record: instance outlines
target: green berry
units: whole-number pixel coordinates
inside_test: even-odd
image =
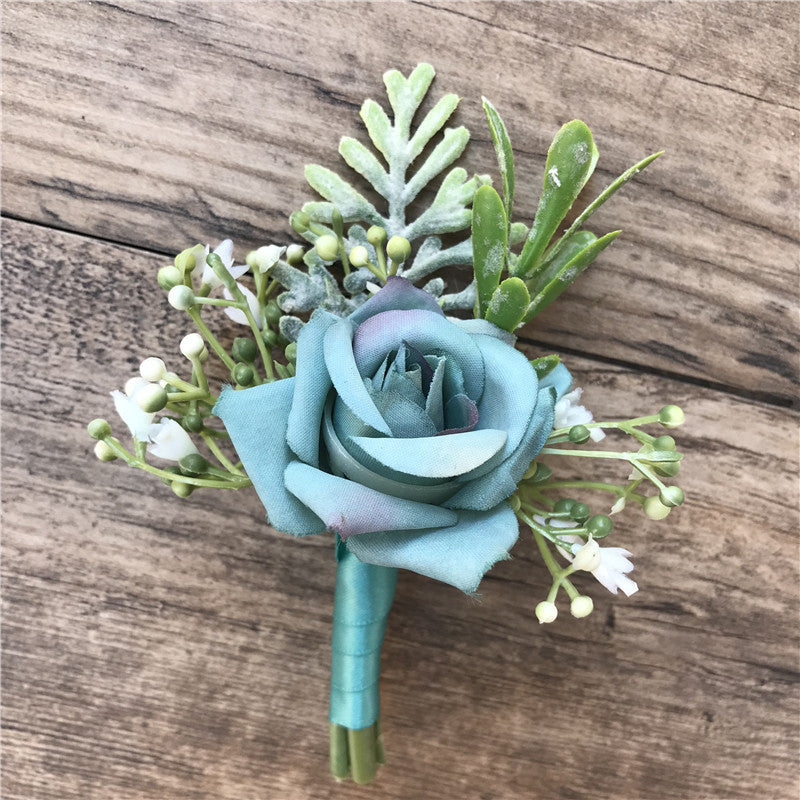
[[[386,248],[387,256],[393,261],[399,263],[405,262],[409,257],[411,253],[411,246],[408,240],[399,236],[392,236],[387,243]]]
[[[613,530],[613,521],[606,515],[594,515],[588,519],[585,525],[586,529],[597,539],[606,537]]]
[[[192,453],[185,456],[179,460],[178,465],[182,474],[191,477],[196,477],[206,472],[209,466],[208,462],[200,453]]]
[[[189,432],[198,433],[204,429],[204,422],[203,417],[199,414],[192,414],[190,413],[183,417],[183,425]]]
[[[111,428],[109,423],[105,419],[97,418],[90,422],[87,427],[87,432],[91,438],[99,440],[103,439],[111,434]]]
[[[645,515],[652,520],[660,520],[665,518],[670,512],[671,508],[663,504],[658,496],[653,496],[647,498],[644,502],[643,507]]]
[[[296,362],[297,356],[297,342],[290,342],[286,347],[284,351],[286,357],[288,361],[292,362]]]
[[[251,366],[247,364],[239,363],[234,368],[232,371],[232,379],[241,386],[249,386],[255,381],[255,375]]]
[[[283,313],[278,304],[275,300],[270,300],[266,305],[265,310],[265,314],[267,321],[270,325],[277,325],[283,314]]]
[[[175,481],[171,483],[171,488],[174,494],[182,498],[186,498],[191,495],[195,488],[192,484]]]
[[[590,436],[590,431],[585,425],[579,424],[571,427],[568,433],[569,442],[570,441],[577,444],[581,444],[589,440]]]
[[[554,506],[553,511],[555,513],[561,514],[566,513],[570,513],[576,504],[576,500],[572,498],[562,498],[557,501]]]
[[[238,337],[233,341],[232,352],[233,358],[239,362],[252,363],[256,358],[258,354],[256,343],[250,337]]]
[[[685,415],[682,409],[675,405],[666,405],[659,411],[658,418],[660,423],[665,427],[671,428],[681,425],[685,419]]]
[[[586,503],[576,502],[571,508],[569,512],[571,518],[577,522],[582,523],[588,520],[591,513],[591,509]]]
[[[277,332],[269,328],[262,330],[261,335],[263,340],[268,347],[271,348],[275,347],[278,343],[279,339],[279,336]]]
[[[665,487],[659,494],[659,498],[662,504],[669,507],[679,506],[683,504],[685,497],[684,492],[677,486]]]
[[[322,236],[318,237],[314,245],[318,255],[324,261],[333,262],[339,257],[339,242],[338,238],[332,235],[327,234]]]
[[[164,468],[163,471],[172,474],[178,475],[182,474],[178,466],[171,465]],[[161,480],[166,485],[171,486],[173,481],[166,477],[162,477]]]
[[[387,232],[383,227],[374,225],[367,230],[367,240],[371,245],[376,246],[383,244],[387,238]]]

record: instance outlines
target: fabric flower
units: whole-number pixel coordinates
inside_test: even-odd
[[[233,266],[233,244],[231,239],[225,239],[220,244],[213,252],[219,256],[226,270],[235,278],[237,278],[244,274],[249,268],[247,264],[237,266]],[[212,289],[217,288],[223,283],[206,260],[210,252],[210,246],[206,244],[203,257],[202,283],[206,284]]]
[[[555,405],[554,412],[554,428],[567,428],[576,425],[590,423],[594,421],[592,413],[579,403],[583,390],[579,386],[558,399]],[[590,428],[590,437],[592,441],[598,442],[605,438],[605,434],[601,428]]]
[[[517,519],[506,501],[551,431],[557,390],[569,388],[569,374],[562,366],[541,382],[526,357],[512,346],[515,338],[485,320],[448,320],[433,297],[400,277],[391,277],[385,286],[346,319],[318,309],[301,331],[297,344],[296,377],[244,390],[225,389],[214,411],[223,421],[274,527],[297,536],[333,531],[359,560],[368,564],[409,569],[473,592],[484,573],[499,559],[506,558],[519,533]]]
[[[257,297],[248,288],[241,284],[237,283],[238,288],[241,290],[247,302],[258,327],[261,328],[262,324],[260,306]],[[250,325],[244,312],[241,308],[224,307],[224,312],[230,319],[239,324]],[[223,288],[223,295],[230,300],[234,299],[232,294],[227,288]]]
[[[155,414],[143,411],[136,402],[136,395],[142,389],[150,385],[150,382],[140,377],[133,377],[126,383],[124,393],[117,390],[110,392],[117,413],[129,429],[133,437],[141,441],[148,441],[148,433]]]
[[[166,418],[155,424],[150,426],[148,434],[150,442],[148,446],[148,452],[157,457],[165,460],[178,461],[185,456],[199,452],[189,435],[174,419]]]

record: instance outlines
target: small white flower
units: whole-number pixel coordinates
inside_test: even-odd
[[[276,245],[267,245],[258,248],[255,252],[255,260],[256,266],[260,273],[267,274],[277,263],[287,249],[286,247],[280,247]]]
[[[237,266],[233,266],[233,242],[229,239],[225,239],[220,244],[213,252],[219,256],[225,268],[234,278],[238,278],[248,270],[247,264]],[[206,259],[210,252],[210,245],[206,245],[204,251],[203,260],[202,283],[206,284],[212,289],[219,287],[222,282],[208,263]]]
[[[592,572],[598,568],[601,564],[601,549],[598,543],[590,535],[589,539],[575,552],[572,562],[576,570]]]
[[[591,412],[579,403],[583,390],[578,387],[566,394],[557,401],[554,408],[554,429],[571,427],[575,425],[591,423],[594,419]],[[605,438],[605,434],[600,428],[590,428],[590,437],[592,441],[598,442]]]
[[[151,384],[143,378],[137,376],[126,381],[124,393],[117,390],[110,392],[117,413],[129,429],[134,438],[143,441],[148,441],[148,432],[155,414],[143,411],[136,402],[136,398],[139,392]]]
[[[260,309],[258,301],[255,295],[246,287],[241,284],[236,284],[242,292],[246,300],[259,328],[262,328],[262,321],[260,317]],[[248,321],[244,311],[239,308],[233,308],[227,307],[223,310],[228,317],[239,324],[248,325]],[[225,288],[223,291],[224,296],[230,300],[234,299],[233,295]]]
[[[159,423],[150,425],[148,435],[150,442],[147,449],[152,455],[166,460],[177,461],[187,455],[197,453],[197,449],[188,433],[173,419],[162,419]]]

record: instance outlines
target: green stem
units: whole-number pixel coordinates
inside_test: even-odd
[[[199,309],[192,307],[187,312],[194,322],[201,334],[229,370],[232,370],[236,365],[234,361],[224,349],[216,338],[202,319]]]
[[[225,455],[214,440],[212,436],[206,431],[202,431],[200,435],[208,447],[220,463],[224,467],[231,473],[238,475],[243,475],[243,473],[237,468],[232,463]]]

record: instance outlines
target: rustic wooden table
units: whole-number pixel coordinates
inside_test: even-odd
[[[119,2],[6,2],[3,11],[3,374],[4,626],[3,797],[7,800],[361,798],[683,798],[797,798],[798,722],[797,373],[798,108],[797,3],[227,2]],[[487,576],[480,605],[444,585],[402,573],[385,645],[382,690],[388,763],[373,786],[336,785],[327,775],[327,680],[334,566],[329,540],[295,542],[269,528],[255,493],[196,495],[184,503],[145,475],[94,460],[84,422],[111,413],[107,391],[120,385],[146,354],[172,354],[186,326],[153,283],[155,270],[186,245],[231,236],[240,257],[256,244],[291,239],[286,214],[311,197],[301,169],[311,159],[336,168],[339,133],[361,136],[357,111],[363,97],[382,98],[381,73],[392,66],[407,71],[424,59],[438,67],[436,90],[464,96],[458,119],[474,132],[466,166],[484,172],[494,164],[478,98],[485,93],[503,113],[518,151],[519,217],[531,219],[547,143],[564,120],[579,116],[592,127],[602,154],[594,189],[656,147],[668,153],[594,218],[593,231],[622,227],[626,233],[566,295],[522,335],[530,353],[563,352],[598,416],[649,413],[668,400],[684,406],[687,503],[666,526],[632,515],[618,524],[617,542],[634,550],[639,593],[627,600],[591,586],[597,609],[591,617],[540,628],[532,614],[548,583],[529,536]]]

